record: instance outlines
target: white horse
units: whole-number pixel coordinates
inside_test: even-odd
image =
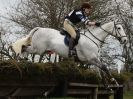
[[[93,60],[99,60],[99,49],[107,36],[110,35],[115,36],[115,37],[120,39],[121,43],[126,43],[127,41],[127,37],[122,26],[119,24],[114,24],[114,22],[110,22],[100,26],[102,27],[97,27],[93,29],[86,32],[84,33],[86,34],[81,34],[81,36],[76,47],[78,58],[82,61],[88,61],[90,64],[92,61]],[[30,34],[26,37],[28,42],[31,40],[31,46],[27,46],[26,52],[30,53],[34,53],[41,54],[48,50],[55,52],[60,55],[64,57],[68,57],[68,45],[67,47],[64,43],[64,36],[60,34],[60,32],[54,29],[48,28],[42,28],[38,27],[31,30]],[[29,44],[30,43],[25,43],[25,45]]]
[[[105,72],[109,76],[112,81],[115,81],[115,80],[111,75],[107,68],[106,67],[100,60],[99,50],[101,46],[105,40],[105,38],[109,35],[111,35],[115,37],[120,40],[121,43],[126,43],[127,41],[128,40],[123,28],[122,25],[118,24],[117,24],[113,21],[108,23],[107,23],[99,27],[95,27],[94,29],[90,29],[90,30],[85,32],[85,34],[83,33],[80,34],[80,38],[76,47],[77,55],[80,61],[86,61],[91,64],[95,65]],[[45,28],[37,27],[32,30],[31,31],[27,37],[26,36],[27,40],[25,41],[29,42],[29,40],[31,41],[31,45],[29,46],[26,45],[30,43],[25,43],[24,45],[28,47],[23,51],[25,51],[29,53],[36,53],[41,54],[48,50],[53,51],[58,54],[64,57],[68,57],[68,45],[67,47],[64,43],[64,35],[62,35],[61,36],[60,31],[53,29],[49,28]],[[20,53],[22,54],[21,51]],[[117,84],[118,86],[118,84],[116,81]]]

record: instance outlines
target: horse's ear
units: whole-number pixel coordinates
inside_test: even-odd
[[[114,22],[117,23],[119,22],[119,19],[115,19]]]
[[[114,22],[117,24],[122,24],[122,20],[120,19],[116,19]]]

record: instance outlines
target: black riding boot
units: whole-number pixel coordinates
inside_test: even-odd
[[[76,53],[74,49],[74,42],[75,44],[74,38],[71,37],[69,41],[69,50],[68,57],[73,57],[71,56],[76,55]]]

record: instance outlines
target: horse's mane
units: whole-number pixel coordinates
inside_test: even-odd
[[[85,33],[83,32],[90,30],[88,31],[93,31],[99,28],[100,27],[93,26],[89,26],[84,29],[81,29],[80,32],[83,33]]]
[[[91,31],[99,28],[100,27],[94,26],[90,26],[86,27],[85,31],[87,29]],[[106,25],[110,23],[112,23],[112,21],[108,22],[107,22],[101,25],[102,26]]]

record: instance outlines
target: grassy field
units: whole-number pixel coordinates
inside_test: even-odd
[[[124,95],[123,99],[133,99],[133,91],[126,91],[125,93],[124,91]],[[49,98],[52,99],[78,99],[76,98],[67,97],[65,98]],[[114,99],[113,96],[110,96],[110,99]],[[40,99],[45,99],[43,98],[37,98]]]
[[[128,92],[124,92],[124,96],[123,99],[133,99],[133,91],[126,91]],[[76,98],[72,98],[68,97],[70,98],[50,98],[53,99],[74,99]],[[114,99],[112,95],[110,98],[110,99]]]
[[[124,95],[123,99],[133,99],[133,91],[126,91],[125,93],[124,91]],[[113,96],[111,96],[110,99],[113,99]]]
[[[128,91],[124,93],[124,99],[133,99],[133,91]]]

